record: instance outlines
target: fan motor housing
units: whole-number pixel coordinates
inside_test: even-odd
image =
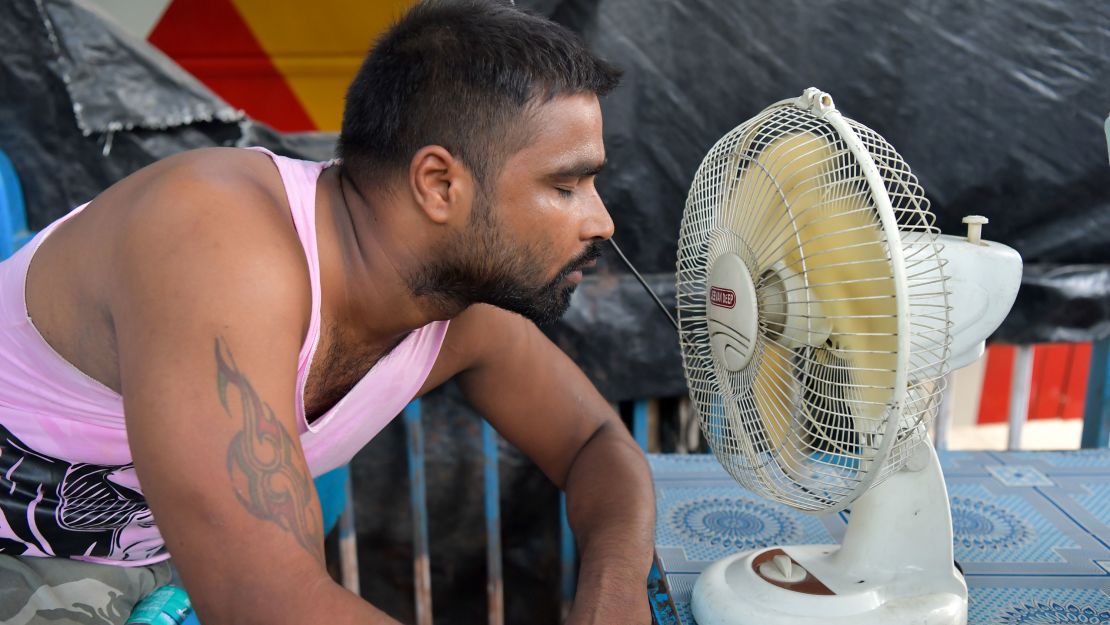
[[[751,361],[756,346],[758,314],[755,286],[751,274],[742,259],[734,253],[725,253],[718,257],[711,269],[706,297],[706,309],[711,348],[715,357],[730,372],[737,372],[746,368]]]

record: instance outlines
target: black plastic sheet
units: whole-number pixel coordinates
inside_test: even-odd
[[[332,134],[283,135],[245,117],[146,42],[135,39],[102,17],[93,6],[68,0],[7,0],[0,4],[0,148],[11,157],[24,189],[30,227],[36,231],[130,173],[161,158],[190,149],[215,146],[262,145],[280,153],[308,158],[330,158],[336,137]]]
[[[831,93],[844,113],[878,130],[899,149],[923,184],[945,232],[959,232],[964,214],[984,214],[992,220],[984,235],[1017,248],[1028,264],[1077,265],[1074,271],[1094,271],[1110,261],[1110,179],[1102,121],[1110,108],[1110,6],[1100,0],[1008,0],[915,2],[849,0],[821,3],[788,0],[770,5],[752,0],[725,3],[679,0],[522,0],[521,5],[540,11],[580,32],[595,50],[626,69],[624,85],[603,101],[610,166],[598,184],[618,223],[618,238],[642,272],[673,272],[677,228],[688,185],[703,155],[717,138],[770,103],[815,84]],[[334,136],[289,137],[248,120],[151,47],[118,30],[85,4],[68,0],[14,0],[0,6],[0,147],[12,156],[25,187],[31,228],[39,228],[123,176],[155,160],[186,149],[216,145],[264,145],[281,153],[316,158],[330,157]],[[1015,333],[1009,321],[998,337],[1010,340],[1055,340],[1062,334],[1033,323],[1040,330]],[[1104,336],[1102,318],[1090,318],[1085,326],[1070,326],[1066,335],[1080,341]],[[1015,317],[1028,318],[1033,302],[1037,289],[1025,288],[1015,307]],[[621,395],[651,395],[650,384],[622,388]],[[632,324],[653,314],[632,308],[622,313]],[[665,329],[641,337],[651,344],[668,340]],[[1091,300],[1097,293],[1077,294],[1071,288],[1059,291]]]
[[[1012,343],[1025,344],[1036,342],[1081,342],[1096,337],[1110,337],[1110,265],[1063,265],[1035,264],[1026,266],[1019,296],[1024,305],[1014,308],[996,334],[997,339]]]
[[[585,278],[574,295],[570,308],[560,322],[544,330],[586,373],[606,398],[613,402],[669,396],[680,396],[686,393],[676,330],[634,277],[627,273],[605,273]],[[644,278],[673,314],[675,302],[675,285],[672,273],[647,274]],[[611,265],[614,261],[607,257],[604,262]],[[605,272],[607,267],[601,264],[600,269]]]
[[[1058,269],[1050,272],[1032,270],[1039,284],[1025,286],[999,338],[1019,341],[1086,340],[1108,336],[1106,305],[1061,331],[1044,321],[1016,328],[1016,319],[1053,318],[1066,314],[1037,299],[1061,266],[1074,265],[1064,273],[1100,275],[1110,263],[1110,170],[1102,122],[1110,111],[1110,4],[1102,0],[941,0],[904,2],[896,0],[784,1],[769,3],[753,0],[521,0],[518,4],[540,11],[580,32],[597,52],[627,70],[623,85],[603,101],[609,166],[598,182],[617,224],[617,238],[642,272],[673,272],[677,231],[687,189],[700,160],[719,137],[772,102],[798,96],[805,87],[816,86],[830,93],[843,113],[877,130],[899,150],[923,184],[943,232],[959,234],[963,215],[980,214],[991,220],[983,236],[1016,247],[1028,265],[1045,263]],[[1081,291],[1073,280],[1054,289],[1053,307],[1107,296],[1103,291]],[[643,340],[665,340],[661,334]]]
[[[830,93],[843,113],[877,130],[899,150],[921,180],[946,233],[962,232],[961,217],[979,213],[993,220],[985,235],[1016,247],[1029,262],[1110,263],[1110,228],[1101,228],[1110,217],[1110,179],[1102,123],[1110,109],[1110,5],[1103,0],[940,0],[915,2],[855,0],[816,3],[805,0],[720,2],[707,0],[566,0],[546,9],[555,18],[580,31],[597,52],[626,69],[624,84],[604,101],[610,165],[600,185],[615,214],[633,260],[646,271],[672,271],[678,222],[688,186],[699,162],[719,137],[772,102],[797,95],[814,85]]]

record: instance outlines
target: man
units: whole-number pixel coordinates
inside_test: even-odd
[[[644,584],[650,563],[653,504],[647,464],[619,420],[580,371],[532,325],[557,318],[614,226],[593,185],[605,161],[598,98],[616,85],[619,74],[558,25],[490,1],[429,2],[415,7],[377,43],[349,89],[337,163],[308,163],[253,150],[213,149],[180,154],[142,169],[48,228],[0,269],[0,622],[122,622],[137,599],[165,581],[171,554],[204,624],[395,623],[391,618],[332,582],[323,567],[321,515],[310,478],[347,461],[411,399],[455,376],[471,402],[568,494],[568,515],[582,554],[578,594],[569,623],[649,623]]]

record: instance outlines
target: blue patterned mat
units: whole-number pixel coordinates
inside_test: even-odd
[[[999,625],[1110,624],[1110,450],[1087,450],[1072,452],[949,452],[940,454],[952,506],[956,559],[963,566],[969,588],[969,625]],[[696,625],[689,611],[689,597],[698,573],[713,560],[735,552],[774,544],[839,543],[847,526],[844,513],[814,517],[755,496],[742,488],[708,455],[653,455],[648,457],[653,471],[657,501],[656,564],[650,591],[657,621],[664,625]]]

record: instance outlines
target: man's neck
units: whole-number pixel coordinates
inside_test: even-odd
[[[339,165],[323,171],[317,191],[317,220],[324,299],[322,306],[331,318],[345,330],[369,342],[388,341],[435,320],[451,318],[460,312],[438,309],[429,302],[414,296],[406,280],[424,259],[428,250],[426,236],[405,219],[403,203],[384,191],[370,195],[361,191]]]

